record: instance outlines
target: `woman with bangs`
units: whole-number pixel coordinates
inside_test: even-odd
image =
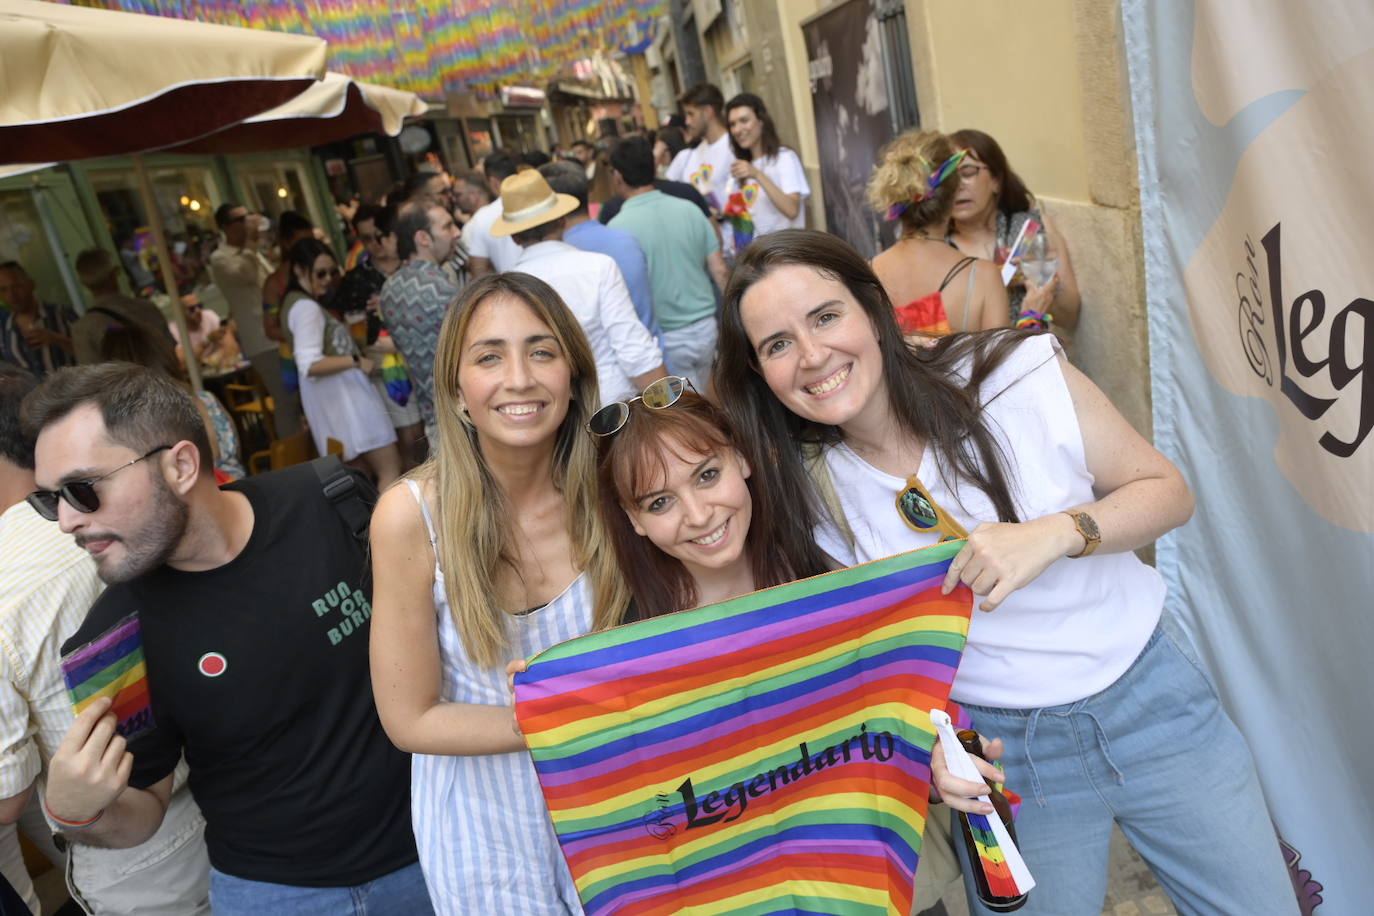
[[[550,286],[526,274],[510,272],[485,277],[467,286],[445,319],[434,364],[439,441],[429,460],[381,497],[372,520],[374,587],[371,645],[374,695],[383,725],[398,748],[413,754],[412,814],[420,859],[436,913],[519,913],[534,916],[581,913],[578,895],[560,850],[523,737],[514,729],[505,664],[586,632],[617,624],[629,597],[596,506],[596,448],[583,430],[598,399],[597,373],[589,345],[573,315]]]
[[[764,506],[753,486],[755,472],[737,446],[738,437],[723,414],[679,377],[667,377],[653,382],[638,399],[607,405],[595,414],[588,428],[599,444],[598,477],[602,518],[632,593],[631,618],[642,619],[716,603],[761,589],[825,572],[838,567],[808,536],[790,537],[772,521],[785,507]]]

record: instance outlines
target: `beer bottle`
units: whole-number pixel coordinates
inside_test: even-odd
[[[973,875],[976,893],[981,904],[988,909],[997,912],[1010,912],[1020,909],[1028,899],[1028,893],[1012,897],[1000,896],[991,891],[966,812],[959,811],[957,816],[963,842],[968,854],[968,861]],[[1010,804],[1004,795],[989,783],[987,795],[994,808],[994,814],[1001,819],[1013,841],[1016,837]],[[974,730],[958,730],[957,736],[963,749],[973,756],[986,760],[980,736]]]

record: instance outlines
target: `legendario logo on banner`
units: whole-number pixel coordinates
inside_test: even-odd
[[[1374,54],[1366,53],[1337,67],[1252,143],[1241,158],[1224,209],[1183,273],[1198,346],[1216,380],[1234,394],[1269,400],[1281,427],[1274,461],[1315,512],[1343,528],[1374,533],[1374,490],[1368,486],[1374,427],[1374,259],[1366,254],[1374,238],[1374,186],[1364,162],[1374,145],[1374,120],[1366,116],[1374,102]],[[1335,132],[1341,137],[1338,147],[1312,142]]]
[[[928,710],[945,707],[967,634],[973,596],[965,587],[943,597],[939,585],[962,541],[954,541],[701,608],[580,637],[538,654],[516,681],[516,708],[562,848],[590,916],[643,908],[713,914],[794,911],[835,914],[909,911],[928,802],[930,753],[935,737]]]
[[[1142,225],[1149,289],[1151,373],[1156,443],[1179,465],[1198,498],[1194,520],[1161,539],[1156,557],[1169,588],[1166,612],[1186,630],[1210,666],[1221,695],[1251,747],[1302,914],[1370,911],[1362,874],[1349,865],[1374,856],[1365,782],[1358,764],[1374,755],[1374,736],[1366,727],[1374,621],[1367,612],[1374,587],[1374,418],[1374,171],[1368,168],[1374,133],[1374,6],[1363,0],[1302,4],[1279,0],[1122,0],[1122,15],[1141,168]],[[1309,792],[1314,776],[1324,790]]]

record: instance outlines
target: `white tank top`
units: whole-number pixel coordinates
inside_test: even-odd
[[[1101,691],[1120,677],[1139,654],[1159,621],[1166,588],[1160,575],[1130,552],[1057,560],[1030,585],[1013,593],[993,613],[974,610],[967,646],[950,695],[960,702],[992,707],[1027,709],[1071,703]],[[1004,450],[1017,511],[1021,520],[1030,520],[1095,500],[1076,414],[1055,352],[1059,346],[1049,334],[1026,340],[986,381],[979,393],[991,429]],[[819,544],[838,558],[866,562],[934,543],[935,535],[912,531],[897,514],[894,499],[906,482],[866,463],[842,443],[826,450],[825,458],[843,510],[856,541],[853,549],[833,532],[816,531]],[[981,522],[999,520],[989,499],[972,486],[953,488],[939,475],[934,455],[928,446],[917,474],[937,503],[971,531]]]

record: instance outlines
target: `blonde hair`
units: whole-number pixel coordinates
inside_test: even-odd
[[[524,608],[502,607],[496,579],[502,565],[515,569],[516,558],[509,504],[483,456],[476,430],[463,420],[458,374],[465,335],[478,306],[494,298],[509,297],[525,304],[550,328],[570,366],[573,387],[568,413],[558,430],[552,465],[553,484],[563,494],[576,564],[591,579],[595,605],[593,628],[612,627],[623,618],[630,596],[598,513],[595,446],[583,428],[599,401],[596,367],[590,347],[577,321],[555,291],[544,282],[524,273],[493,274],[470,283],[450,308],[440,332],[434,367],[436,422],[439,432],[438,448],[413,476],[434,481],[437,505],[438,554],[451,615],[470,660],[489,669],[504,662],[509,648],[508,615]]]
[[[935,226],[943,227],[950,218],[959,183],[957,173],[950,174],[935,190],[934,195],[928,198],[930,176],[959,151],[951,139],[940,132],[927,130],[909,130],[891,141],[881,150],[880,159],[867,186],[867,196],[871,205],[880,212],[886,212],[895,205],[907,205],[899,218],[906,234]]]

